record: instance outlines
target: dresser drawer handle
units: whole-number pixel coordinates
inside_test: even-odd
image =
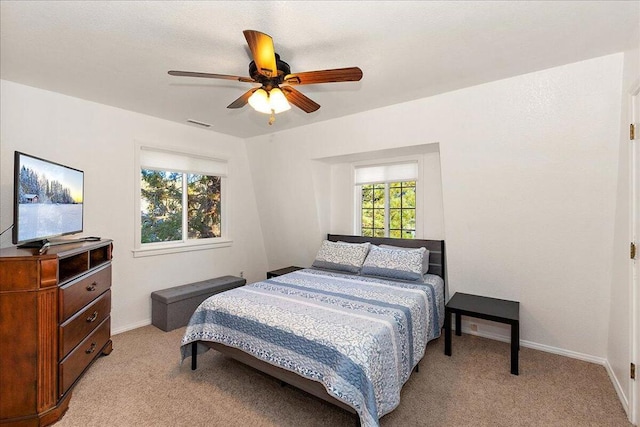
[[[95,322],[94,321],[97,319],[98,315],[98,311],[94,311],[92,315],[85,320],[89,323]]]
[[[86,290],[90,292],[95,290],[96,288],[97,283],[95,282],[92,283],[92,284],[86,287]]]
[[[96,343],[92,343],[89,349],[85,350],[86,355],[87,354],[90,354],[94,352],[96,348]]]

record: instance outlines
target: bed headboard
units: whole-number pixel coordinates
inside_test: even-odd
[[[434,274],[442,277],[446,281],[445,272],[446,274],[446,267],[445,244],[444,240],[405,239],[391,238],[370,237],[347,235],[342,235],[328,234],[326,238],[330,241],[341,241],[351,243],[362,243],[369,242],[376,245],[382,244],[396,246],[411,248],[416,248],[425,247],[429,252],[429,274]]]

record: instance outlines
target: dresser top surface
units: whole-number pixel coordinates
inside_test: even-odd
[[[37,257],[41,259],[56,258],[61,258],[73,255],[85,251],[106,246],[107,245],[111,244],[112,240],[108,239],[103,239],[99,241],[86,241],[65,243],[49,247],[43,254],[39,254],[38,249],[32,248],[23,248],[11,247],[0,249],[0,260],[3,258],[15,258],[19,257],[30,258]]]

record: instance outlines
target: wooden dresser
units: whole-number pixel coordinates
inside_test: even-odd
[[[0,425],[41,426],[52,424],[61,418],[68,407],[73,386],[99,355],[111,353],[110,329],[112,240],[73,243],[51,247],[44,255],[33,249],[8,248],[0,250]]]

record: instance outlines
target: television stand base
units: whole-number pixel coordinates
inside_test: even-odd
[[[27,242],[17,246],[17,248],[23,249],[24,248],[33,248],[40,249],[46,245],[51,245],[51,241],[50,243],[48,239],[44,239],[42,240],[38,240]]]
[[[47,239],[38,240],[27,242],[17,246],[17,248],[23,249],[24,248],[34,248],[39,250],[41,254],[46,251],[49,247],[54,246],[68,244],[84,242],[91,241],[97,241],[102,240],[98,237],[81,237],[83,238],[60,240],[53,240],[51,241]]]

